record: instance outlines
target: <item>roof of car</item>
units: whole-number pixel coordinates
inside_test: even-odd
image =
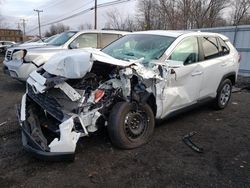
[[[83,31],[79,31],[79,33],[100,33],[115,34],[125,35],[131,32],[120,31],[118,30],[81,30]]]
[[[179,36],[187,33],[191,33],[192,31],[176,30],[150,30],[146,31],[142,31],[131,33],[134,34],[147,34],[156,35],[160,35],[174,37],[179,37]]]
[[[168,36],[172,37],[176,37],[176,38],[182,35],[189,36],[205,36],[203,35],[212,36],[218,36],[222,38],[224,40],[228,40],[228,38],[227,37],[223,35],[218,33],[206,32],[195,31],[185,30],[151,30],[147,31],[142,31],[131,33],[132,34],[142,34],[157,35]]]

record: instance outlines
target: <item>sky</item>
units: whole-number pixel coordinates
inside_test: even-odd
[[[3,2],[0,6],[0,14],[3,16],[5,24],[9,28],[16,29],[21,22],[20,19],[26,19],[26,33],[30,35],[38,34],[38,29],[35,28],[38,26],[38,20],[37,13],[34,9],[44,10],[40,13],[41,19],[41,25],[45,24],[64,18],[80,11],[85,10],[94,6],[94,0],[2,0]],[[137,1],[135,0],[130,0],[130,1],[117,5],[110,6],[101,8],[98,9],[98,22],[97,29],[102,29],[105,25],[107,18],[106,13],[115,9],[117,9],[122,16],[125,17],[128,15],[132,15],[135,13]],[[74,18],[61,22],[59,22],[69,26],[73,30],[78,29],[79,25],[84,24],[90,24],[94,25],[94,12],[93,10],[83,14],[82,14]],[[98,4],[101,4],[111,2],[116,0],[97,0]],[[45,26],[41,29],[44,34],[47,29],[48,31],[49,26]],[[22,30],[22,25],[20,25],[20,26]]]

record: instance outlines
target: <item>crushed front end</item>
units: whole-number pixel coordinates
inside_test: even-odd
[[[76,53],[71,55],[71,59],[69,53],[66,58],[59,55],[55,58],[51,60],[52,63],[45,66],[40,70],[32,72],[27,81],[26,94],[23,95],[21,106],[19,112],[19,117],[22,130],[22,140],[25,149],[40,159],[53,160],[73,160],[77,142],[80,137],[87,136],[103,127],[107,125],[109,114],[114,104],[123,101],[143,103],[152,95],[156,95],[155,84],[160,81],[165,80],[155,72],[159,71],[151,69],[147,73],[143,66],[133,65],[134,68],[122,66],[118,63],[106,62],[101,57],[102,63],[97,58],[95,59],[88,53]],[[86,62],[83,67],[82,62]]]

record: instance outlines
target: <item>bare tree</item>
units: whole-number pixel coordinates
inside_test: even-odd
[[[232,17],[233,25],[239,25],[242,21],[242,24],[249,24],[249,17],[248,17],[250,5],[250,0],[239,0],[235,1],[232,1]]]
[[[49,31],[46,31],[45,36],[48,37],[56,34],[61,33],[70,29],[70,27],[65,25],[61,23],[59,23],[55,25],[51,25],[49,29]]]
[[[221,20],[221,12],[229,5],[227,0],[219,0],[221,1],[215,0],[192,0],[192,8],[191,10],[192,16],[194,20],[194,27],[198,28],[207,27],[212,27],[216,26],[216,22],[219,17]]]
[[[247,14],[250,8],[250,0],[234,0],[227,1],[229,0],[140,0],[137,5],[138,9],[137,13],[134,18],[129,17],[125,20],[121,15],[118,10],[111,11],[107,13],[108,21],[106,24],[107,28],[119,29],[130,28],[129,30],[142,30],[165,29],[185,29],[200,28],[209,27],[224,26],[230,23],[223,17],[230,12],[224,11],[227,7],[233,9],[233,24],[242,23],[250,24],[250,15]],[[232,1],[235,3],[230,3]]]
[[[105,29],[109,29],[124,30],[131,31],[138,30],[134,20],[128,14],[127,17],[123,17],[117,9],[112,9],[114,10],[109,11],[106,13],[107,21],[105,25]]]
[[[176,12],[177,11],[178,18],[179,24],[178,28],[181,29],[187,29],[192,28],[193,23],[191,11],[192,3],[194,1],[190,0],[178,0],[176,3],[178,8],[177,8]]]
[[[88,23],[85,23],[78,26],[79,31],[80,30],[89,30],[93,29],[93,28],[92,24]]]
[[[163,12],[159,0],[146,0],[142,1],[139,1],[138,6],[138,12],[136,16],[137,17],[137,21],[138,27],[142,30],[164,29],[166,29],[166,21],[165,16],[166,16]]]
[[[161,9],[160,9],[161,14],[161,18],[165,21],[166,25],[165,24],[165,29],[177,29],[178,24],[176,23],[179,22],[179,19],[177,15],[177,7],[176,9],[177,4],[177,0],[159,0],[160,5]]]

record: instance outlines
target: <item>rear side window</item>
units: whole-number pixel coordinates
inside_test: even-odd
[[[230,52],[230,50],[228,46],[225,42],[224,40],[223,40],[219,37],[218,39],[221,47],[220,51],[222,56],[225,55],[229,54]]]
[[[102,48],[106,46],[112,42],[118,39],[119,37],[119,35],[117,34],[101,34],[101,48]]]
[[[217,39],[214,37],[202,37],[201,40],[204,53],[204,59],[207,60],[220,56],[219,46],[217,42]]]

